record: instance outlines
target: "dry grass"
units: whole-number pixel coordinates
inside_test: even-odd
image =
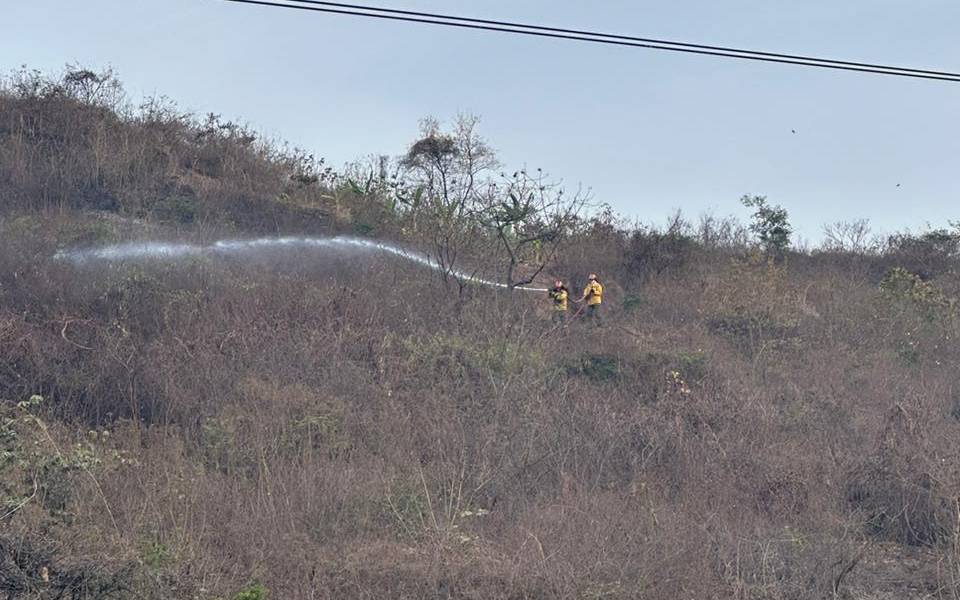
[[[224,133],[209,157],[183,166],[198,125],[182,124],[167,146],[145,125],[103,116],[104,138],[71,98],[26,101],[0,97],[3,122],[43,109],[69,121],[52,129],[86,127],[75,163],[42,166],[40,137],[18,142],[18,129],[0,129],[0,184],[5,200],[0,238],[0,492],[0,589],[12,598],[256,598],[259,581],[273,598],[729,598],[744,599],[925,597],[958,599],[958,422],[956,315],[942,303],[960,288],[951,260],[939,260],[929,285],[883,292],[879,281],[904,255],[796,254],[777,264],[745,251],[735,230],[724,241],[679,230],[627,232],[598,216],[552,268],[565,278],[598,269],[609,286],[607,326],[552,330],[544,298],[479,289],[458,295],[421,269],[383,259],[308,262],[294,258],[254,265],[209,261],[79,268],[49,260],[57,246],[139,235],[141,222],[91,216],[74,192],[94,181],[125,191],[114,210],[174,232],[145,192],[172,174],[207,183],[195,188],[199,216],[225,209],[218,226],[261,232],[280,223],[262,201],[291,183],[280,158],[257,155]],[[141,178],[143,162],[120,163],[108,153],[126,144],[140,158],[163,146],[165,168]],[[338,198],[372,220],[375,197],[351,203]],[[183,235],[203,235],[205,218],[179,226]],[[101,172],[86,171],[102,150]],[[904,577],[900,565],[922,564]]]

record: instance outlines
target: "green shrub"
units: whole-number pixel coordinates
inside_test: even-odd
[[[369,223],[363,222],[355,222],[353,225],[353,231],[356,235],[363,236],[368,236],[372,235],[375,231],[375,226]]]
[[[681,351],[672,356],[672,367],[683,375],[685,380],[691,383],[700,383],[706,378],[708,362],[706,354],[702,352],[687,352]]]
[[[149,567],[155,569],[159,569],[170,564],[173,558],[173,552],[167,546],[160,542],[155,541],[146,545],[142,552],[142,559],[144,564]]]
[[[770,342],[784,341],[797,336],[796,326],[787,324],[779,321],[770,315],[763,312],[751,312],[742,311],[731,313],[726,313],[713,316],[705,322],[706,329],[712,334],[726,339],[740,351],[749,356],[753,356],[762,347]]]
[[[698,385],[705,379],[707,370],[707,360],[706,355],[700,352],[680,352],[674,353],[654,352],[643,353],[631,363],[630,370],[647,389],[654,391],[661,390],[665,382],[668,387],[685,390],[689,394],[689,385]]]
[[[91,219],[79,219],[66,222],[55,222],[42,217],[31,215],[21,215],[0,223],[0,234],[7,239],[32,240],[53,240],[59,248],[71,248],[77,246],[85,246],[111,242],[116,238],[115,226],[105,220]]]
[[[929,281],[924,281],[921,277],[902,268],[896,267],[889,272],[880,283],[880,288],[882,296],[891,306],[903,308],[912,307],[921,318],[929,323],[955,314],[958,306],[958,298],[949,296]]]
[[[790,245],[790,236],[793,230],[789,223],[787,211],[782,207],[769,205],[764,196],[743,196],[740,201],[744,206],[755,209],[753,216],[753,222],[749,227],[758,237],[760,243],[769,254],[780,257]]]
[[[469,339],[455,335],[437,334],[429,337],[413,337],[403,340],[402,345],[408,364],[418,370],[428,366],[436,373],[458,378],[462,378],[472,374],[494,374],[501,377],[523,373],[532,370],[541,370],[544,364],[544,358],[540,352],[518,340],[502,339]]]
[[[6,238],[28,239],[42,236],[46,225],[40,217],[32,215],[20,215],[15,217],[5,219],[0,222],[0,232]]]
[[[194,198],[183,196],[172,196],[162,200],[155,205],[153,212],[155,216],[162,220],[180,224],[189,224],[195,221],[197,214],[197,208]]]
[[[238,592],[233,596],[232,600],[266,600],[268,591],[261,583],[255,583]]]
[[[90,472],[104,465],[108,458],[119,459],[119,454],[107,455],[94,443],[107,433],[89,432],[90,442],[79,442],[71,446],[59,446],[50,435],[47,424],[35,414],[44,400],[37,394],[11,408],[0,408],[0,505],[8,509],[18,509],[35,497],[38,504],[44,508],[51,517],[66,518],[76,490],[75,477],[78,472]]]
[[[920,274],[925,278],[954,270],[957,259],[960,255],[960,224],[952,223],[953,229],[938,229],[919,234],[895,234],[887,239],[886,256],[896,261],[897,265],[906,269]]]
[[[571,376],[584,377],[595,382],[617,381],[625,379],[635,383],[635,389],[657,390],[668,377],[691,384],[697,384],[705,380],[707,369],[707,356],[701,352],[681,352],[672,353],[648,352],[635,356],[618,356],[610,354],[600,354],[584,353],[566,366],[566,373]]]
[[[566,372],[570,375],[581,376],[597,382],[615,380],[621,377],[622,373],[620,358],[616,356],[607,354],[595,354],[585,353],[576,359],[574,363],[567,366]]]
[[[414,538],[420,535],[424,528],[429,512],[429,507],[421,486],[410,481],[405,480],[397,482],[390,486],[382,501],[381,513],[386,516],[386,520],[392,525],[398,535]]]
[[[642,307],[646,302],[639,294],[627,294],[622,301],[622,307],[625,312],[632,312]]]

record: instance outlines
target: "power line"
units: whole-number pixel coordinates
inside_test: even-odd
[[[729,47],[698,44],[659,39],[554,27],[515,22],[473,18],[405,10],[317,0],[285,0],[297,4],[322,6],[379,13],[421,17],[432,19],[497,26],[575,35],[680,47],[776,58],[887,70],[945,76],[952,78],[960,77],[960,73],[955,73],[903,67],[829,59],[807,56],[758,51]]]
[[[289,0],[285,2],[266,0],[223,0],[234,3],[381,19],[385,20],[426,24],[477,30],[498,32],[638,48],[662,50],[690,54],[703,55],[828,69],[943,81],[960,82],[960,73],[956,73],[904,68],[806,57],[655,40],[649,41],[645,38],[639,38],[543,27],[505,22],[489,21],[390,9],[381,9],[312,0]]]

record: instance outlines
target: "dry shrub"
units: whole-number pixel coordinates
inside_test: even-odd
[[[827,597],[848,592],[873,539],[925,544],[946,556],[953,539],[949,472],[938,464],[955,429],[949,371],[928,360],[907,364],[897,354],[890,332],[910,330],[913,312],[875,310],[883,295],[867,282],[796,278],[789,266],[739,262],[690,289],[704,271],[649,280],[641,309],[609,313],[606,327],[550,329],[530,297],[477,288],[460,297],[418,268],[375,257],[359,260],[264,257],[249,264],[221,260],[79,269],[45,261],[25,268],[27,257],[44,253],[18,237],[4,257],[14,268],[2,277],[3,397],[42,393],[50,398],[43,416],[66,441],[72,430],[107,427],[111,435],[101,446],[129,460],[80,478],[64,508],[72,520],[66,529],[46,529],[53,540],[77,530],[89,540],[69,545],[70,556],[99,560],[91,538],[137,565],[124,584],[146,598],[173,593],[231,596],[255,580],[280,597],[519,597],[782,598]],[[746,314],[769,314],[779,328],[752,352],[730,352],[730,335],[710,323],[738,306]],[[876,410],[903,392],[927,398],[894,444]],[[25,509],[15,515],[21,527],[46,528],[46,513]],[[951,362],[956,356],[924,347],[925,356]]]
[[[328,201],[344,227],[393,232],[396,225],[375,198],[323,183],[306,160],[260,146],[243,129],[214,118],[199,123],[155,105],[133,116],[25,81],[0,95],[2,123],[18,114],[33,128],[18,141],[0,127],[0,181],[11,189],[0,238],[0,393],[6,419],[34,394],[44,395],[28,445],[4,438],[0,563],[10,597],[52,596],[69,589],[150,599],[184,597],[235,598],[265,593],[278,598],[711,598],[764,599],[882,597],[898,559],[921,547],[941,571],[910,574],[916,584],[957,598],[957,457],[956,323],[941,307],[960,287],[951,271],[938,268],[935,283],[909,277],[907,295],[881,291],[869,258],[791,255],[782,263],[742,251],[742,235],[706,222],[700,233],[634,230],[606,214],[582,224],[551,270],[573,280],[596,270],[608,285],[606,323],[598,329],[576,320],[563,329],[548,323],[544,297],[444,282],[417,266],[374,255],[265,254],[252,258],[78,266],[50,260],[58,248],[175,233],[175,227],[158,230],[132,216],[173,221],[188,240],[232,226],[242,232],[315,230]],[[124,218],[71,212],[107,204]],[[29,497],[41,466],[46,466],[44,493]]]
[[[948,546],[952,544],[956,523],[956,494],[958,482],[952,468],[947,466],[948,454],[936,459],[943,449],[930,438],[945,430],[956,430],[956,423],[943,423],[943,415],[939,414],[927,421],[917,406],[909,407],[897,404],[889,412],[876,452],[856,470],[850,484],[849,501],[865,514],[868,524],[877,536],[907,545]]]
[[[20,210],[43,211],[77,209],[103,210],[180,225],[195,223],[223,224],[249,231],[303,230],[327,222],[326,200],[333,173],[314,157],[261,140],[247,128],[210,114],[203,121],[185,114],[163,99],[151,99],[139,107],[131,107],[115,74],[109,70],[98,73],[70,66],[60,77],[48,78],[36,72],[18,71],[0,83],[0,161],[0,192],[5,199],[0,211]]]

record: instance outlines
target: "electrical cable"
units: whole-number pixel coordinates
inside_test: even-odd
[[[960,77],[960,73],[956,73],[904,67],[830,59],[807,56],[759,51],[729,47],[698,44],[659,39],[554,27],[515,22],[474,18],[389,8],[316,0],[285,0],[292,3],[411,16],[442,20],[524,29],[628,41],[741,54],[823,63],[944,76],[953,78]]]
[[[694,45],[672,46],[662,43],[631,41],[606,37],[602,34],[562,34],[547,30],[524,29],[511,26],[488,25],[477,22],[460,21],[400,14],[382,14],[372,11],[377,9],[360,10],[333,8],[304,4],[312,0],[290,0],[283,2],[264,0],[222,0],[228,2],[278,8],[284,8],[331,14],[366,17],[387,20],[446,26],[467,29],[499,32],[620,46],[662,50],[682,53],[748,60],[882,75],[955,82],[960,82],[960,73],[951,73],[856,63],[826,59],[782,58],[791,56],[732,49],[708,50],[698,48]]]

